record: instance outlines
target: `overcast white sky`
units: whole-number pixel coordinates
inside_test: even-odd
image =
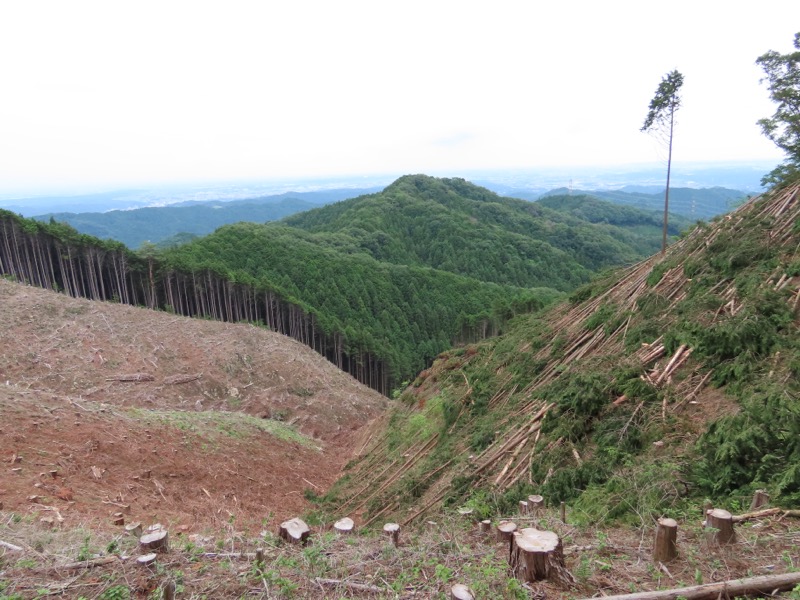
[[[318,0],[89,2],[88,0],[0,2],[0,193],[170,182],[281,178],[502,168],[647,163],[664,158],[653,139],[639,130],[661,76],[677,67],[686,79],[674,151],[676,161],[781,159],[782,155],[760,132],[754,121],[774,112],[754,59],[768,49],[789,52],[794,33],[800,30],[800,1],[584,1]]]

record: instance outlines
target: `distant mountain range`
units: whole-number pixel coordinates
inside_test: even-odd
[[[81,232],[103,239],[113,239],[122,242],[131,248],[138,248],[145,242],[168,246],[183,242],[194,237],[210,234],[221,226],[238,222],[250,222],[261,223],[275,221],[325,205],[370,194],[384,189],[379,188],[353,188],[304,192],[290,192],[248,199],[224,201],[186,201],[166,206],[104,212],[64,213],[49,213],[32,217],[39,220],[66,222]],[[706,219],[728,212],[747,197],[743,191],[716,187],[703,189],[685,188],[671,188],[670,213],[692,221]],[[570,190],[566,188],[555,189],[544,193],[535,193],[505,188],[505,196],[529,201],[547,197],[587,196],[647,211],[663,211],[663,192],[652,186],[629,186],[621,190]],[[550,208],[558,208],[551,203]]]

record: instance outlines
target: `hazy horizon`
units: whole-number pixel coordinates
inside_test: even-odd
[[[177,0],[167,3],[148,0],[129,5],[90,0],[0,4],[0,52],[15,59],[0,63],[0,74],[6,90],[0,115],[0,197],[52,193],[230,182],[354,178],[359,173],[397,176],[408,173],[457,175],[466,171],[563,168],[656,163],[665,159],[665,147],[640,129],[650,101],[664,73],[678,68],[686,77],[673,148],[675,165],[714,161],[781,161],[781,152],[760,133],[756,121],[775,112],[755,59],[768,50],[789,51],[800,17],[800,3],[784,0],[730,7],[729,3],[675,1],[668,10],[628,0],[539,6],[522,0],[500,0],[490,6],[445,0],[376,3],[359,0],[265,3],[245,0],[228,5]]]
[[[169,205],[188,201],[230,201],[289,193],[299,193],[338,189],[362,190],[382,188],[408,173],[262,180],[172,182],[168,184],[159,183],[125,187],[52,191],[20,196],[0,196],[0,207],[27,216],[64,212],[100,212]],[[477,169],[422,173],[437,177],[460,177],[501,194],[523,191],[541,193],[560,188],[583,190],[612,190],[632,186],[664,189],[666,170],[659,162],[645,165],[612,165],[608,166],[513,169]],[[672,186],[697,188],[724,187],[748,193],[760,193],[760,178],[776,165],[772,161],[694,163],[673,165]]]

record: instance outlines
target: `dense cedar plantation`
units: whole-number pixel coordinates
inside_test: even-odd
[[[540,205],[501,197],[463,180],[407,176],[380,193],[347,200],[277,224],[241,223],[222,227],[213,234],[165,249],[147,243],[135,254],[120,243],[92,238],[63,223],[27,220],[7,212],[1,213],[0,270],[19,279],[77,296],[123,302],[214,319],[260,323],[305,343],[363,382],[385,393],[427,366],[434,357],[451,346],[496,335],[512,315],[538,308],[587,280],[598,269],[639,258],[657,248],[658,219],[650,214],[585,198],[551,198]]]
[[[504,198],[462,179],[438,179],[422,175],[403,176],[380,193],[341,202],[287,218],[285,224],[317,234],[319,242],[347,252],[367,253],[378,260],[407,265],[427,266],[468,276],[480,280],[526,287],[549,287],[565,291],[587,281],[594,272],[612,266],[636,261],[658,249],[659,216],[586,198],[558,197],[543,203]],[[576,214],[560,207],[561,203],[574,209],[576,205],[587,205],[586,214]],[[674,235],[689,224],[686,220],[678,220],[670,232]]]
[[[324,507],[337,511],[357,506],[370,515],[412,520],[439,505],[468,506],[486,515],[511,513],[520,498],[541,493],[551,505],[567,501],[574,519],[590,523],[619,519],[648,525],[659,516],[683,517],[706,498],[725,506],[747,508],[756,489],[766,489],[774,507],[800,507],[800,258],[800,184],[770,192],[709,225],[701,224],[666,251],[575,290],[567,302],[513,319],[500,337],[445,352],[402,393],[401,400],[375,429],[375,438],[325,500]]]

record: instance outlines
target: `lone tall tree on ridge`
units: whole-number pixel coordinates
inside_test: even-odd
[[[667,238],[670,178],[674,127],[675,121],[675,112],[681,107],[681,99],[678,93],[683,84],[683,76],[678,70],[674,70],[663,77],[650,104],[648,113],[641,130],[642,132],[653,131],[668,135],[668,157],[662,244],[662,255],[666,252]]]

